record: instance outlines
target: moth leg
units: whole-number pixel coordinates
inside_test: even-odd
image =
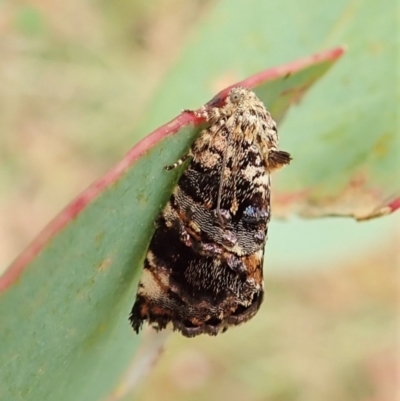
[[[174,164],[170,165],[164,167],[165,170],[169,171],[176,168],[181,165],[186,161],[192,156],[190,152],[182,157],[176,162]]]
[[[267,163],[270,170],[270,171],[274,171],[279,169],[286,165],[288,165],[292,159],[290,154],[287,152],[279,150],[275,148],[271,148],[268,153],[267,159]]]
[[[195,110],[185,109],[182,111],[191,114],[198,118],[202,118],[206,120],[207,122],[211,122],[215,123],[215,122],[219,121],[222,126],[225,122],[225,117],[228,115],[221,108],[215,107],[208,107],[203,106],[199,110]]]
[[[198,118],[203,118],[207,120],[208,122],[209,118],[209,112],[204,106],[197,110],[183,109],[182,112],[191,114]]]
[[[195,116],[199,117],[203,116],[201,114],[201,111],[200,112],[196,110],[187,109],[183,109],[182,112],[182,113],[186,113],[195,115]],[[203,109],[199,109],[201,110]]]

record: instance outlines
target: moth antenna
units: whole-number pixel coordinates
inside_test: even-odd
[[[231,130],[230,129],[228,130],[227,145],[223,155],[223,159],[221,169],[219,186],[218,191],[217,201],[216,212],[219,220],[222,226],[224,224],[224,220],[221,214],[221,210],[220,208],[222,196],[223,187],[224,183],[224,174],[227,163],[227,156],[230,143],[231,134]]]

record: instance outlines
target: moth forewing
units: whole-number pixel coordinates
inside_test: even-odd
[[[156,229],[149,247],[136,299],[130,315],[130,322],[137,333],[145,320],[157,330],[164,329],[169,325],[189,338],[203,333],[215,335],[231,326],[247,321],[257,313],[263,298],[263,255],[270,214],[270,173],[291,161],[290,154],[279,150],[276,124],[263,104],[251,90],[239,86],[231,89],[222,105],[204,107],[199,114],[209,122],[210,126],[202,131],[190,149],[189,153],[167,169],[174,168],[190,158],[190,162],[178,182],[166,206],[156,221]]]

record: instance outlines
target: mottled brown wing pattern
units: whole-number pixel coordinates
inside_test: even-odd
[[[136,300],[130,315],[130,323],[137,333],[145,320],[159,331],[170,326],[189,338],[204,333],[215,335],[233,325],[237,325],[248,320],[256,314],[263,299],[263,256],[270,214],[270,173],[290,162],[290,154],[278,149],[278,135],[275,123],[262,103],[252,91],[240,87],[232,88],[222,105],[218,107],[204,107],[200,113],[211,125],[202,131],[188,153],[171,168],[178,166],[186,159],[190,160],[165,208],[156,220],[156,229],[148,250]]]

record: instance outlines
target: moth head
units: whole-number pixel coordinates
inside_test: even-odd
[[[207,104],[208,107],[227,108],[233,108],[235,109],[243,103],[247,99],[255,95],[247,88],[241,87],[232,87],[227,94],[226,90],[222,91],[211,100]]]
[[[235,87],[230,90],[226,99],[226,103],[229,107],[229,105],[236,106],[236,107],[243,103],[244,100],[248,97],[251,92],[247,89],[242,87]]]
[[[227,108],[237,109],[235,110],[241,109],[245,106],[247,107],[260,104],[261,103],[257,96],[256,96],[254,92],[249,89],[242,87],[233,87],[228,93],[225,102]]]
[[[232,103],[233,104],[238,104],[244,97],[244,88],[241,88],[237,87],[239,88],[234,88],[229,92],[228,97],[228,102]]]

